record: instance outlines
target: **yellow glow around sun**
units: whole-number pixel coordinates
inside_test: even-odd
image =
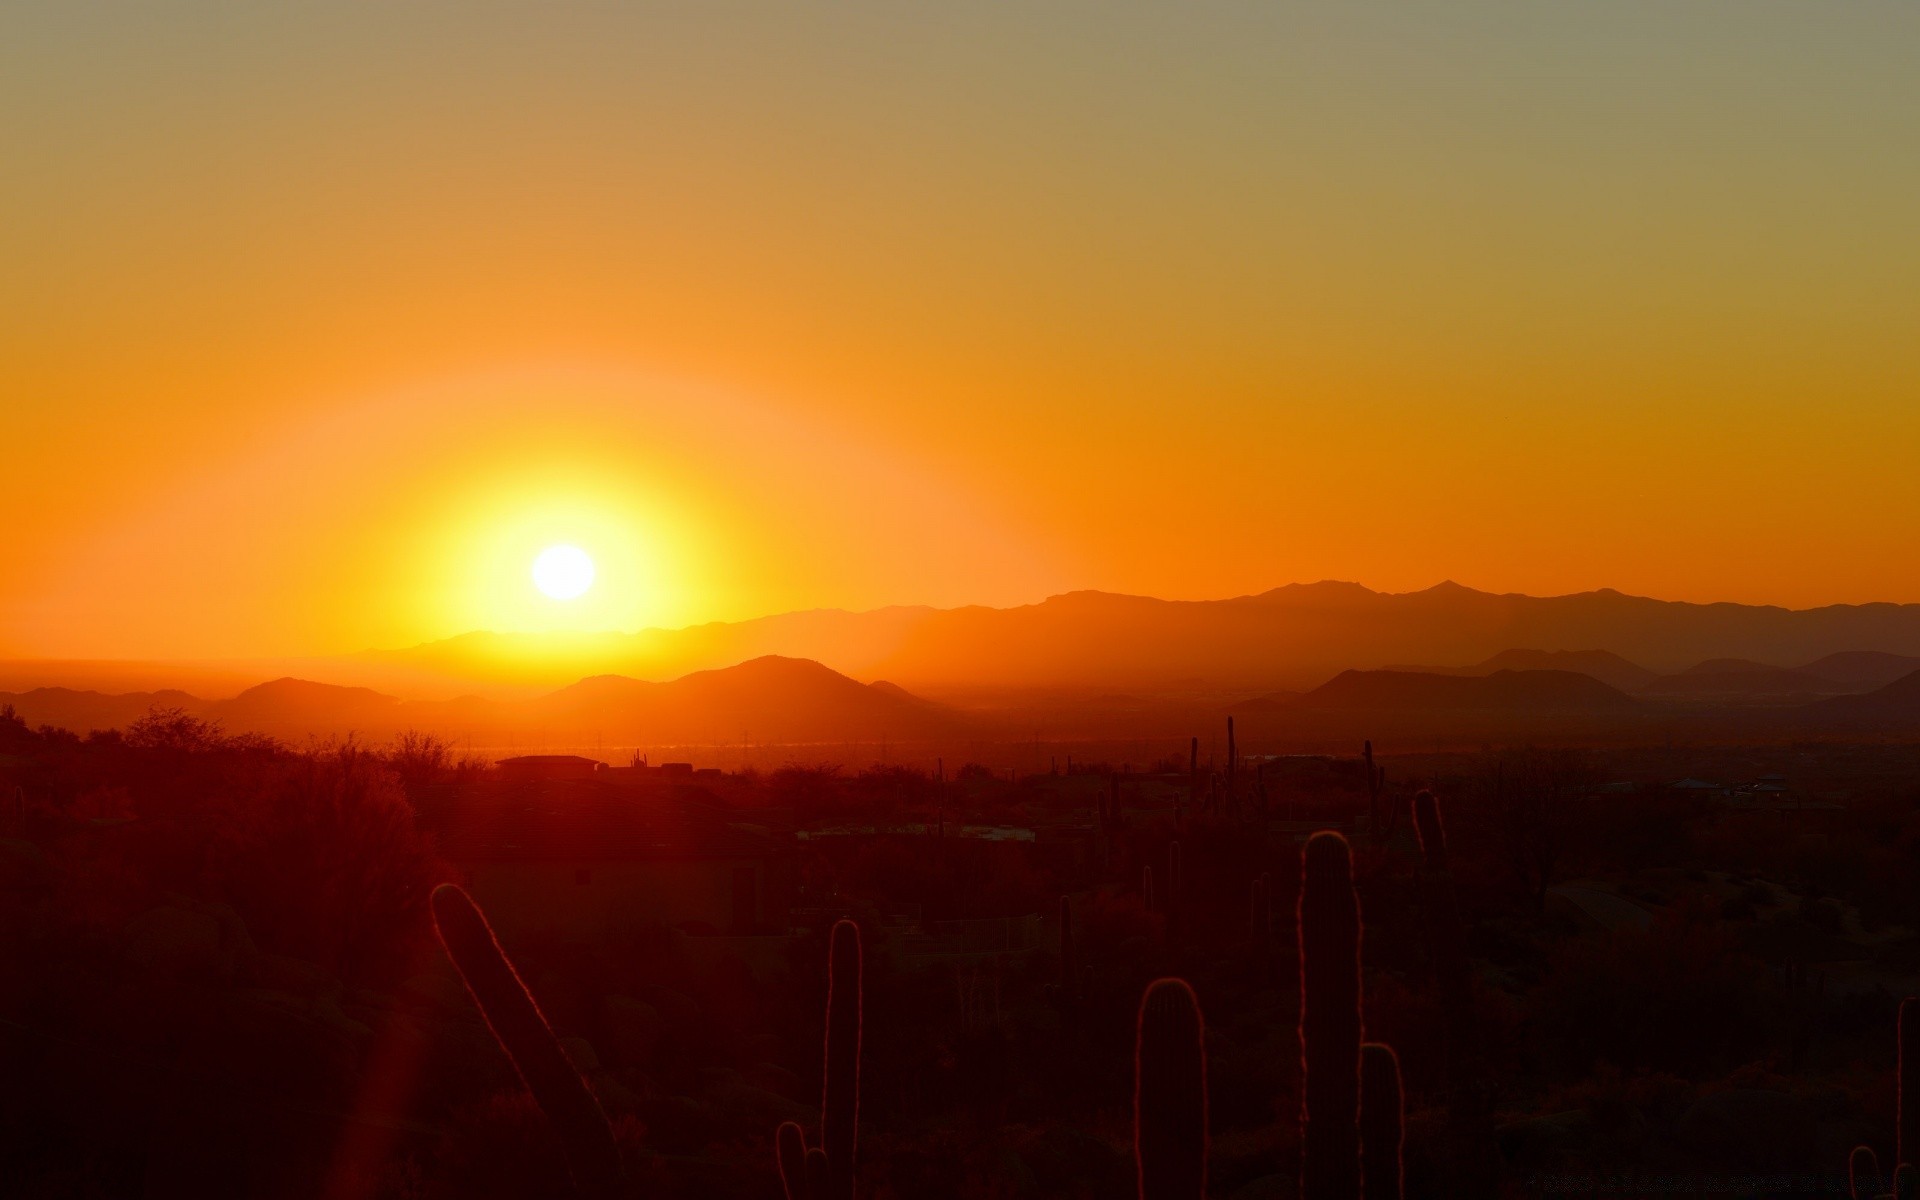
[[[577,546],[563,544],[547,547],[533,561],[531,572],[534,583],[542,593],[557,600],[571,600],[585,593],[594,582],[595,568],[592,558]]]

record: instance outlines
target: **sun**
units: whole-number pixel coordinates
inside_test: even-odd
[[[579,597],[591,587],[595,578],[595,566],[591,557],[579,547],[568,544],[559,544],[543,549],[533,561],[531,572],[536,588],[553,599],[570,600]]]

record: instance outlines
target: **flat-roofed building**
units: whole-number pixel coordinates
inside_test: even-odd
[[[590,779],[607,766],[600,761],[576,755],[527,755],[503,759],[494,765],[504,777],[518,781]]]

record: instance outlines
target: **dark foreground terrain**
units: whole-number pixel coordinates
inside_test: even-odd
[[[733,775],[660,765],[458,764],[431,738],[296,752],[259,737],[231,738],[187,715],[158,713],[118,732],[79,736],[0,717],[0,1194],[15,1196],[509,1197],[564,1194],[568,1167],[553,1125],[528,1096],[435,937],[429,898],[442,881],[468,889],[607,1113],[634,1194],[780,1197],[774,1131],[786,1120],[819,1137],[830,929],[851,919],[865,944],[858,1169],[861,1196],[1115,1197],[1134,1192],[1135,1018],[1153,979],[1186,979],[1205,1018],[1209,1195],[1254,1199],[1299,1193],[1302,991],[1295,931],[1303,845],[1319,829],[1347,835],[1361,911],[1365,1037],[1396,1049],[1405,1087],[1406,1194],[1843,1194],[1849,1149],[1863,1142],[1893,1157],[1897,1001],[1920,986],[1920,748],[1900,743],[1383,755],[1384,780],[1359,757],[1239,755],[1148,764],[1062,763],[1043,775],[948,763],[939,770],[799,768]],[[1444,864],[1423,853],[1411,811],[1421,788],[1436,795],[1449,849]]]

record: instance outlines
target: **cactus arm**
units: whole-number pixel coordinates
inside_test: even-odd
[[[784,1122],[778,1127],[775,1138],[776,1158],[785,1200],[807,1200],[805,1165],[807,1150],[802,1129],[796,1122]]]
[[[821,1200],[830,1195],[833,1186],[832,1171],[827,1153],[818,1146],[807,1149],[803,1162],[803,1174],[808,1200]]]
[[[1362,1184],[1365,1200],[1402,1200],[1404,1194],[1403,1149],[1403,1098],[1399,1060],[1390,1046],[1367,1042],[1361,1048],[1360,1144],[1362,1160]]]
[[[570,1060],[531,995],[499,945],[481,910],[462,889],[445,883],[433,891],[431,905],[438,935],[487,1023],[537,1103],[558,1132],[577,1191],[592,1198],[619,1196],[625,1191],[620,1156],[604,1111],[581,1075]]]
[[[1881,1194],[1881,1179],[1877,1157],[1870,1146],[1862,1145],[1854,1147],[1849,1158],[1848,1169],[1849,1193],[1851,1200],[1873,1200]]]

